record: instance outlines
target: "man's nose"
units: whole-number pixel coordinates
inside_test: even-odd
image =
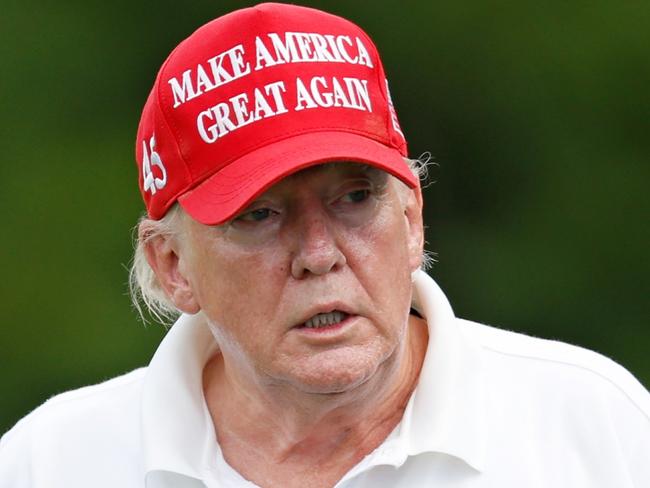
[[[301,217],[295,229],[295,252],[291,264],[291,273],[294,278],[301,279],[311,275],[322,275],[340,268],[346,264],[346,258],[338,245],[334,229],[326,215],[322,212],[309,212]]]

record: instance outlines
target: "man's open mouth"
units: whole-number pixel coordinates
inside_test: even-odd
[[[305,322],[301,327],[312,328],[322,328],[331,326],[336,325],[340,323],[346,319],[349,315],[347,313],[336,310],[331,312],[318,314],[312,317]]]

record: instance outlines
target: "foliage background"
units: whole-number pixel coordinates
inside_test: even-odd
[[[432,274],[446,291],[458,315],[534,335],[560,339],[592,348],[617,360],[650,386],[648,218],[650,79],[650,3],[646,1],[556,1],[356,2],[331,0],[303,2],[348,17],[363,26],[379,45],[412,157],[429,150],[439,165],[425,194],[428,247],[439,255]],[[141,211],[132,149],[140,110],[160,64],[175,44],[208,19],[254,2],[193,0],[186,2],[5,0],[0,18],[0,117],[0,204],[4,217],[0,239],[3,275],[0,285],[0,432],[56,392],[103,380],[147,363],[165,329],[139,323],[126,297],[126,266],[131,256],[130,232]]]

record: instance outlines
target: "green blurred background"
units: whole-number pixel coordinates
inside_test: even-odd
[[[615,359],[650,386],[649,328],[650,264],[648,257],[650,156],[650,1],[453,2],[347,1],[303,2],[348,17],[363,26],[378,43],[390,79],[393,96],[413,157],[430,150],[439,166],[431,170],[434,183],[425,190],[428,249],[436,252],[438,261],[431,273],[446,291],[458,315],[507,328],[587,346]],[[0,80],[1,149],[0,204],[6,218],[1,230],[3,277],[0,283],[0,432],[56,392],[103,380],[147,363],[165,330],[157,325],[142,326],[132,310],[126,292],[127,269],[132,250],[131,229],[143,209],[137,189],[133,147],[138,115],[160,64],[175,44],[208,19],[254,2],[218,1],[4,1],[0,18],[2,73]]]

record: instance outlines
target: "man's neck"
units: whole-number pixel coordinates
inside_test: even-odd
[[[295,395],[272,388],[265,390],[231,380],[221,355],[213,358],[204,369],[204,390],[207,403],[224,457],[229,464],[243,476],[261,486],[331,486],[364,457],[380,445],[400,421],[411,394],[417,383],[428,340],[426,322],[411,315],[405,338],[403,350],[396,354],[393,367],[388,366],[355,391],[334,395],[306,395],[298,400]]]

